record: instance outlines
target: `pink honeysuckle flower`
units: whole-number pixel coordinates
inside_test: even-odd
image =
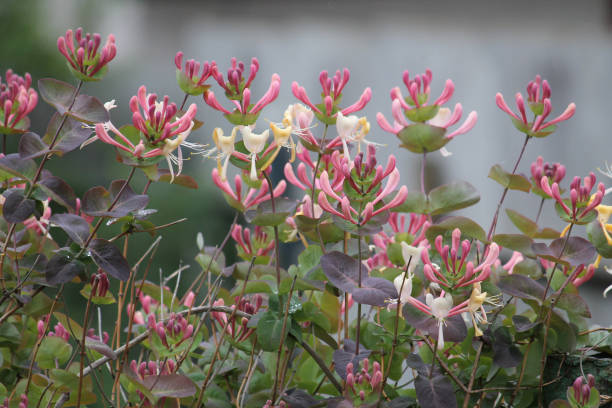
[[[183,305],[189,308],[190,308],[193,306],[195,299],[195,294],[193,291],[189,291],[187,295],[185,297],[183,301]]]
[[[452,154],[444,148],[444,144],[451,140],[458,135],[466,133],[474,127],[477,121],[477,113],[473,111],[469,113],[464,123],[454,130],[449,132],[449,128],[459,122],[463,113],[462,105],[458,102],[452,111],[448,108],[442,106],[450,100],[454,91],[454,85],[452,80],[448,79],[440,96],[434,102],[429,102],[432,74],[429,68],[425,74],[417,75],[411,80],[408,71],[404,72],[403,79],[408,91],[409,95],[404,98],[398,86],[391,90],[393,125],[390,124],[382,113],[377,113],[376,118],[379,125],[383,130],[396,135],[406,144],[407,140],[410,149],[416,152],[440,150],[443,157]],[[435,142],[422,141],[418,135],[405,134],[404,129],[411,129],[415,125],[421,126],[420,132],[429,129]],[[436,139],[444,137],[441,141]]]
[[[524,260],[524,259],[523,255],[519,252],[517,251],[513,251],[513,253],[511,257],[502,267],[502,269],[508,272],[508,274],[512,274],[515,266]],[[498,268],[501,266],[501,262],[498,258],[495,262],[495,267]]]
[[[350,73],[348,69],[344,67],[343,71],[337,70],[333,78],[329,78],[327,70],[321,71],[319,78],[323,90],[322,95],[323,100],[320,104],[314,105],[309,98],[304,88],[294,81],[292,84],[292,92],[294,96],[314,111],[319,117],[319,119],[327,118],[328,120],[335,118],[338,112],[347,115],[354,113],[363,109],[371,99],[372,95],[372,91],[369,87],[364,90],[358,101],[348,107],[342,109],[338,107],[343,90],[350,77]]]
[[[162,101],[157,101],[157,94],[147,94],[145,86],[140,86],[137,95],[130,98],[130,109],[132,113],[132,124],[140,133],[140,140],[136,145],[110,122],[96,124],[95,128],[97,137],[104,142],[132,155],[136,159],[148,159],[163,156],[167,160],[172,177],[174,178],[173,164],[178,166],[178,175],[182,170],[182,157],[181,144],[194,149],[195,144],[187,144],[185,140],[192,130],[197,109],[196,104],[191,104],[186,112],[177,118],[178,110],[175,103],[169,103],[169,97],[165,96]],[[108,131],[114,133],[117,138],[110,137]],[[177,149],[177,155],[172,154]]]
[[[250,85],[255,78],[259,68],[259,61],[254,57],[251,62],[250,73],[248,78],[243,77],[244,69],[244,64],[233,58],[231,60],[231,67],[228,71],[226,80],[220,72],[214,60],[211,67],[211,74],[222,88],[225,90],[225,95],[235,106],[232,112],[221,105],[212,91],[208,91],[204,93],[204,101],[213,108],[225,114],[227,119],[235,125],[250,125],[254,123],[263,108],[275,100],[278,96],[280,88],[280,77],[276,73],[272,75],[270,85],[267,91],[260,100],[252,104]]]
[[[548,162],[544,163],[542,156],[538,156],[537,160],[531,164],[531,172],[532,178],[536,186],[540,188],[541,183],[541,179],[546,176],[549,184],[552,183],[560,183],[566,174],[566,170],[565,166],[559,163],[549,164]]]
[[[443,238],[440,234],[435,240],[434,244],[436,250],[442,259],[444,270],[439,266],[431,262],[428,251],[422,251],[421,256],[424,266],[423,270],[425,277],[429,280],[447,288],[458,288],[472,285],[477,282],[481,282],[487,279],[491,272],[491,268],[495,263],[498,258],[500,248],[495,242],[489,245],[481,263],[477,266],[467,259],[470,253],[472,245],[468,239],[460,243],[461,232],[457,227],[452,233],[452,246],[446,245],[442,246]]]
[[[556,130],[550,126],[569,119],[574,115],[576,107],[575,103],[570,103],[563,113],[554,119],[547,121],[546,120],[552,111],[552,106],[550,98],[551,93],[550,88],[546,79],[542,82],[539,74],[534,81],[530,81],[527,87],[528,102],[532,111],[535,116],[533,121],[530,122],[527,117],[524,100],[521,93],[515,93],[515,100],[520,116],[513,112],[506,103],[501,93],[496,93],[496,103],[499,108],[509,115],[517,128],[528,136],[544,137]],[[543,88],[540,94],[540,84]]]
[[[605,194],[605,187],[603,183],[598,184],[596,193],[591,195],[592,190],[596,182],[596,177],[592,171],[589,176],[585,177],[581,181],[580,177],[575,177],[570,185],[570,197],[569,202],[571,209],[561,197],[558,182],[549,183],[547,175],[542,177],[540,183],[540,187],[545,194],[555,199],[567,216],[569,221],[574,222],[578,222],[593,211],[595,211],[597,206],[600,205]]]
[[[244,228],[240,225],[236,224],[231,232],[231,236],[236,242],[239,256],[246,260],[250,260],[256,256],[269,256],[274,249],[275,246],[273,238],[267,234],[263,228],[259,226],[255,226],[254,234],[252,236],[250,228]]]
[[[32,216],[24,221],[24,225],[27,229],[31,229],[39,235],[47,235],[50,222],[49,220],[51,216],[51,207],[49,206],[50,198],[43,201],[43,213],[40,218],[36,218],[36,216]]]
[[[363,152],[356,156],[355,160],[350,164],[346,158],[340,159],[335,165],[336,169],[342,172],[346,182],[356,193],[371,198],[362,208],[361,212],[352,207],[350,200],[347,195],[340,191],[336,192],[331,186],[327,171],[322,172],[319,179],[321,190],[318,195],[318,203],[323,210],[340,217],[356,225],[363,226],[373,217],[400,205],[405,201],[408,191],[406,186],[402,186],[396,194],[386,203],[381,202],[385,198],[390,197],[399,183],[399,171],[395,166],[395,157],[391,155],[384,170],[381,165],[376,166],[375,149],[369,146],[367,160],[363,164]],[[362,181],[372,176],[369,186],[358,186],[353,177],[358,177]],[[330,204],[328,197],[334,200],[340,204],[340,210]],[[387,181],[383,188],[382,181],[385,177]]]
[[[135,360],[131,360],[130,367],[134,373],[138,375],[140,379],[144,379],[149,376],[167,375],[173,373],[177,364],[172,359],[168,359],[163,361],[158,365],[157,361],[141,362],[139,365]],[[144,394],[140,396],[144,398]]]
[[[313,179],[315,184],[315,192],[320,189],[320,177],[315,177],[314,173],[315,163],[313,163],[307,150],[302,150],[297,156],[300,161],[297,167],[297,173],[294,172],[293,167],[290,163],[286,163],[284,169],[284,174],[287,181],[291,184],[305,191],[311,192],[313,188]],[[331,155],[322,155],[319,167],[319,171],[326,170],[328,174],[332,173],[332,179],[328,180],[333,190],[341,189],[344,177],[340,171],[334,171],[333,161]],[[338,154],[336,151],[334,154]]]
[[[36,107],[38,100],[38,95],[36,91],[31,88],[32,79],[29,73],[25,73],[25,78],[15,74],[9,68],[5,75],[5,83],[0,76],[0,133],[10,134],[11,133],[22,133],[28,130],[30,124],[27,115]]]
[[[594,276],[595,270],[595,265],[593,264],[586,266],[581,263],[572,273],[572,277],[573,277],[571,281],[574,286],[578,287],[587,282]],[[568,267],[564,267],[564,274],[567,275],[569,274]]]
[[[232,337],[234,341],[240,342],[246,340],[251,334],[255,332],[255,328],[247,328],[248,319],[235,316],[230,316],[223,312],[212,311],[211,314],[212,318],[220,325],[219,329],[223,329],[225,326],[225,333]],[[261,307],[263,300],[262,295],[256,294],[250,300],[246,297],[235,297],[235,305],[231,306],[239,311],[252,315],[257,313]],[[219,299],[213,302],[213,306],[224,306],[224,299]],[[229,316],[231,318],[228,323]]]
[[[183,67],[183,52],[179,51],[175,56],[174,62],[177,69],[177,80],[180,87],[186,94],[193,95],[200,95],[209,89],[210,85],[206,84],[206,80],[212,75],[213,70],[213,66],[207,61],[201,64],[193,59],[187,60]],[[202,70],[200,74],[200,66]]]
[[[220,176],[218,171],[215,167],[212,172],[213,181],[217,187],[221,189],[230,203],[241,211],[245,211],[250,208],[254,207],[263,202],[270,200],[270,196],[268,183],[262,183],[259,189],[250,187],[248,191],[243,196],[243,188],[241,176],[237,175],[234,178],[235,192],[232,188],[227,180],[223,181]],[[286,182],[282,179],[276,186],[273,191],[274,197],[278,197],[283,194],[286,188]]]
[[[113,34],[109,35],[105,44],[100,49],[101,41],[101,36],[97,33],[92,34],[88,33],[83,34],[82,28],[78,28],[74,33],[71,29],[67,30],[64,37],[59,37],[57,41],[57,45],[60,52],[66,59],[72,71],[77,74],[78,78],[84,80],[99,80],[103,75],[103,70],[110,61],[115,58],[117,52],[115,42],[115,38]]]
[[[54,331],[49,331],[48,336],[51,337],[58,337],[62,339],[67,342],[68,342],[70,338],[70,334],[69,333],[62,324],[62,323],[58,322],[54,327]]]

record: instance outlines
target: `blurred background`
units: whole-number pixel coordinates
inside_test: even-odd
[[[511,171],[524,139],[494,102],[495,92],[502,92],[513,108],[513,95],[540,73],[552,86],[553,115],[561,113],[570,102],[577,103],[576,115],[549,138],[530,141],[519,171],[529,174],[529,165],[541,154],[547,162],[560,162],[567,166],[568,178],[595,171],[608,187],[612,182],[597,172],[611,158],[610,140],[612,49],[612,1],[596,0],[586,2],[564,1],[399,1],[349,0],[296,2],[276,1],[190,1],[0,0],[0,71],[30,72],[35,80],[49,76],[73,83],[55,41],[69,28],[83,27],[86,32],[115,33],[118,53],[102,83],[88,83],[83,91],[104,101],[115,99],[119,107],[112,111],[112,121],[118,126],[132,121],[127,102],[140,85],[179,104],[183,96],[175,81],[174,54],[180,50],[190,59],[216,61],[224,72],[232,56],[246,62],[255,55],[262,64],[252,90],[256,98],[264,93],[274,72],[280,74],[282,86],[278,100],[264,110],[259,120],[259,130],[268,126],[268,121],[279,121],[286,106],[295,101],[289,86],[295,80],[305,87],[312,99],[319,93],[318,73],[325,68],[331,72],[348,66],[352,77],[343,95],[346,106],[356,100],[367,85],[373,89],[373,99],[363,112],[373,125],[369,140],[383,144],[381,154],[396,153],[404,182],[411,189],[418,189],[419,157],[407,151],[397,151],[398,139],[380,130],[374,119],[378,111],[390,118],[390,88],[401,85],[402,72],[408,68],[412,76],[429,68],[433,71],[432,97],[438,97],[447,78],[454,80],[456,91],[450,103],[462,102],[465,114],[476,109],[479,119],[476,128],[447,145],[453,156],[429,155],[429,188],[454,180],[467,180],[479,190],[482,200],[475,206],[460,212],[488,228],[503,188],[485,176],[495,162]],[[184,173],[193,176],[201,187],[197,190],[157,183],[150,188],[151,207],[160,210],[151,220],[159,225],[185,216],[190,220],[166,230],[154,263],[167,275],[183,264],[195,265],[182,278],[186,286],[195,274],[196,234],[202,231],[207,245],[219,245],[233,217],[220,192],[211,187],[210,173],[215,161],[196,157],[185,163]],[[116,163],[113,148],[96,145],[70,153],[64,161],[52,160],[48,168],[71,183],[80,197],[92,185],[109,185],[112,179],[127,177],[128,169]],[[610,299],[602,299],[602,292],[612,279],[602,268],[584,290],[597,324],[611,325]],[[200,98],[192,98],[205,125],[190,136],[191,141],[210,144],[213,127],[231,129],[219,112],[211,110]],[[505,205],[535,219],[539,199],[512,191]],[[42,135],[52,111],[42,100],[31,117],[33,130]],[[154,239],[141,235],[131,255],[136,259]],[[497,232],[518,233],[502,212]],[[549,206],[541,224],[563,227]],[[142,173],[135,183],[135,190],[141,189],[145,182]],[[8,146],[16,151],[16,138]]]

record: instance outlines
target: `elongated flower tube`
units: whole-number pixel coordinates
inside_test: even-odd
[[[252,234],[250,228],[244,228],[240,225],[236,224],[231,232],[231,236],[236,242],[236,246],[238,254],[241,258],[250,261],[254,256],[263,257],[267,257],[274,249],[275,244],[273,238],[267,234],[263,227],[256,226]]]
[[[276,73],[272,75],[270,85],[267,91],[260,100],[252,104],[250,85],[255,78],[260,65],[256,58],[252,59],[249,77],[247,78],[243,77],[244,69],[244,64],[232,58],[231,63],[231,67],[227,72],[227,81],[219,71],[215,62],[213,61],[211,69],[211,74],[222,88],[225,90],[225,95],[234,104],[234,109],[231,111],[223,107],[217,99],[213,91],[208,91],[204,93],[204,101],[214,109],[221,111],[229,122],[235,125],[240,125],[247,126],[255,123],[262,109],[275,100],[278,96],[280,88],[280,76]]]
[[[313,110],[318,119],[324,123],[331,124],[335,123],[338,112],[347,115],[354,113],[363,109],[369,102],[372,96],[371,88],[367,87],[363,92],[359,99],[353,104],[345,108],[340,108],[338,105],[342,96],[342,92],[350,77],[350,72],[346,67],[341,71],[337,70],[334,76],[330,79],[327,70],[321,71],[319,78],[322,88],[322,102],[316,105],[312,103],[304,88],[294,81],[292,84],[292,92],[295,97]]]
[[[177,69],[176,76],[179,87],[188,95],[200,95],[207,91],[210,87],[210,85],[205,83],[212,74],[213,66],[207,61],[201,64],[193,59],[187,60],[183,67],[183,52],[179,51],[176,55],[174,61]],[[200,67],[202,68],[201,73],[200,72]]]
[[[88,81],[98,81],[104,76],[107,70],[107,65],[111,60],[115,58],[117,52],[114,35],[110,34],[107,38],[106,42],[101,48],[101,36],[97,33],[92,34],[88,33],[83,34],[83,28],[79,28],[73,33],[72,29],[67,30],[64,37],[59,37],[57,41],[57,45],[60,52],[66,59],[70,70],[77,79]]]
[[[331,188],[327,171],[322,172],[320,178],[321,191],[318,196],[318,203],[323,210],[335,215],[359,226],[364,225],[375,216],[400,205],[405,201],[408,191],[406,186],[402,186],[398,191],[394,192],[399,183],[399,171],[395,166],[395,157],[391,155],[384,170],[381,165],[376,166],[375,149],[369,145],[367,158],[365,161],[363,153],[358,154],[352,164],[345,158],[338,160],[335,167],[343,173],[345,180],[345,188],[349,188],[355,191],[350,193],[338,192]],[[352,202],[361,202],[359,211],[352,206]],[[330,204],[330,199],[338,203],[339,209]],[[386,183],[383,188],[382,182],[386,178]],[[387,202],[382,201],[387,198]]]
[[[113,145],[121,152],[126,152],[119,156],[122,162],[129,165],[138,165],[153,164],[155,158],[161,157],[166,158],[173,181],[175,175],[172,164],[178,165],[178,175],[182,170],[182,154],[181,145],[191,148],[198,148],[202,145],[190,144],[185,142],[193,127],[197,108],[196,104],[191,104],[186,112],[180,116],[177,115],[178,111],[176,105],[170,102],[168,96],[163,97],[163,101],[157,101],[157,94],[147,94],[145,86],[141,86],[137,94],[130,99],[130,105],[133,127],[128,126],[125,131],[119,130],[110,122],[97,124],[95,128],[97,137],[105,143]],[[132,132],[138,135],[138,141],[127,137],[123,132]],[[115,139],[109,135],[108,130],[115,134]],[[176,149],[177,155],[172,154]]]
[[[575,103],[570,103],[565,110],[565,111],[555,118],[547,121],[548,117],[552,111],[552,106],[550,98],[551,94],[550,87],[545,79],[542,83],[539,74],[534,81],[530,81],[527,87],[528,102],[534,117],[532,121],[528,119],[525,107],[525,102],[521,93],[515,93],[515,101],[519,112],[519,116],[511,110],[500,92],[496,94],[496,103],[499,108],[510,116],[513,123],[518,130],[530,137],[544,137],[554,132],[556,128],[555,124],[569,119],[574,115],[576,107]]]
[[[428,251],[422,251],[421,256],[424,266],[423,271],[426,278],[431,281],[449,289],[464,287],[472,285],[477,282],[481,282],[487,279],[491,272],[491,268],[497,260],[499,255],[499,248],[497,244],[493,243],[487,247],[487,251],[479,265],[475,266],[473,262],[468,259],[472,246],[469,240],[464,240],[460,243],[461,232],[457,227],[452,233],[451,246],[447,245],[443,245],[443,237],[440,235],[435,239],[434,244],[436,250],[440,256],[443,263],[439,266],[431,262]]]
[[[286,163],[284,169],[284,174],[287,181],[291,184],[307,192],[311,192],[313,188],[313,179],[315,184],[315,191],[321,189],[320,185],[321,181],[321,172],[316,178],[314,174],[315,163],[313,163],[306,149],[297,155],[300,160],[295,173],[291,163]],[[319,171],[326,171],[326,175],[325,182],[329,184],[332,190],[338,190],[342,188],[344,177],[340,171],[336,171],[333,164],[332,159],[329,155],[323,155],[320,160]]]
[[[559,186],[556,182],[550,184],[546,176],[542,177],[540,187],[545,194],[555,199],[561,211],[558,211],[559,215],[566,221],[570,223],[584,224],[590,222],[594,218],[596,213],[595,208],[600,205],[605,194],[605,188],[604,184],[600,182],[597,186],[597,191],[591,195],[592,190],[596,182],[596,177],[592,171],[588,176],[581,179],[576,176],[570,185],[570,195],[569,200],[562,199]]]
[[[243,195],[243,184],[240,175],[236,175],[234,179],[234,190],[227,180],[222,180],[216,167],[212,172],[213,183],[224,193],[226,199],[231,206],[243,212],[250,208],[254,207],[263,202],[270,200],[270,196],[268,183],[262,183],[260,189],[251,188]],[[274,197],[278,197],[283,194],[286,188],[286,182],[282,179],[276,186],[273,191]]]
[[[25,73],[25,78],[15,74],[9,68],[5,75],[5,83],[0,76],[0,133],[8,134],[23,133],[28,130],[30,126],[30,122],[27,116],[35,107],[38,101],[38,95],[36,91],[31,88],[32,79],[29,73]]]
[[[449,132],[449,128],[459,122],[463,113],[462,105],[458,102],[452,111],[448,108],[442,106],[450,100],[454,91],[454,84],[452,80],[448,79],[440,96],[433,102],[429,101],[430,96],[432,76],[431,70],[427,70],[425,74],[417,75],[411,80],[408,71],[404,72],[403,79],[408,91],[408,96],[404,97],[399,87],[392,88],[391,92],[393,124],[391,124],[380,111],[376,116],[377,122],[382,129],[397,136],[402,142],[402,146],[416,153],[422,153],[440,150],[445,157],[450,154],[443,147],[457,135],[464,134],[471,130],[477,122],[477,113],[473,111],[469,113],[464,123],[454,130]]]

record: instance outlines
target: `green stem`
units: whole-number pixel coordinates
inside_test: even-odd
[[[280,250],[279,252],[280,243],[278,230],[278,226],[276,225],[272,228],[274,229],[275,243],[275,261],[276,279],[277,287],[280,287],[281,274],[280,271]],[[275,199],[274,195],[272,182],[270,178],[266,172],[262,170],[262,174],[263,174],[268,184],[270,193],[271,201],[271,206],[272,212],[274,215],[276,211],[275,204]]]

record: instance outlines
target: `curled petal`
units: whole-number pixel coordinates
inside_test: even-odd
[[[460,127],[450,134],[445,137],[448,139],[452,139],[454,136],[466,133],[472,129],[475,125],[478,117],[476,112],[472,111],[468,116],[466,120]]]

